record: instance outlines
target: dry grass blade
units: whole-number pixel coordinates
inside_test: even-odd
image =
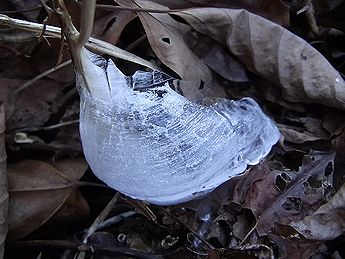
[[[5,141],[5,116],[4,101],[0,99],[0,259],[4,258],[3,257],[4,251],[4,245],[6,237],[7,231],[7,221],[8,203],[7,180],[6,160]],[[2,99],[4,95],[1,87],[0,91]]]
[[[133,54],[115,46],[101,40],[98,40],[94,38],[90,38],[88,43],[85,44],[86,47],[95,52],[108,55],[125,60],[150,68],[156,71],[158,68],[150,62],[139,57]],[[28,31],[32,31],[37,33],[41,33],[45,25],[42,24],[16,19],[11,18],[5,15],[0,15],[0,25],[4,26],[13,27],[17,29],[20,29]],[[44,35],[49,37],[60,38],[61,36],[61,28],[53,26],[47,25],[45,28]]]

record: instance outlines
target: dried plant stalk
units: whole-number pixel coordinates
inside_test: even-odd
[[[4,245],[7,233],[7,228],[8,230],[7,224],[8,202],[7,180],[6,171],[6,162],[5,139],[5,116],[4,101],[0,99],[0,259],[2,259],[4,255]],[[3,91],[0,90],[0,97],[3,97],[4,95]]]

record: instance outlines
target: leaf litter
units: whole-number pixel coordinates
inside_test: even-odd
[[[107,217],[116,217],[136,209],[137,213],[125,218],[90,236],[86,245],[94,243],[100,253],[95,258],[102,257],[102,248],[114,255],[120,251],[139,258],[138,250],[153,256],[195,258],[208,254],[210,258],[231,258],[241,255],[262,258],[307,258],[311,256],[325,257],[343,253],[341,239],[344,232],[344,166],[345,122],[343,117],[345,88],[342,76],[345,50],[340,38],[326,34],[314,35],[308,21],[299,20],[294,16],[289,17],[289,7],[280,1],[213,1],[118,0],[119,4],[126,7],[165,10],[176,9],[171,13],[136,12],[103,8],[96,13],[94,36],[124,48],[137,41],[132,50],[158,65],[168,73],[174,72],[184,80],[180,91],[188,98],[206,102],[205,98],[224,96],[252,96],[277,123],[283,138],[265,161],[248,169],[244,174],[224,184],[207,197],[184,204],[165,208],[132,202],[128,199],[119,199]],[[60,42],[47,38],[39,44],[31,34],[0,25],[0,82],[6,113],[6,145],[8,156],[8,172],[10,196],[10,213],[7,257],[12,258],[24,255],[15,248],[29,246],[36,248],[28,254],[34,259],[41,252],[44,257],[49,253],[45,246],[53,247],[53,258],[60,258],[61,254],[56,241],[65,241],[63,248],[74,248],[67,253],[72,259],[78,249],[72,246],[75,238],[80,239],[115,193],[100,187],[89,171],[82,177],[96,185],[75,189],[87,166],[77,158],[82,154],[76,124],[67,124],[78,118],[78,98],[74,89],[74,79],[69,66],[48,75],[16,94],[16,89],[25,82],[56,65],[59,58]],[[316,20],[331,31],[335,28],[345,34],[336,13],[344,9],[343,1],[318,2],[313,8]],[[307,42],[321,40],[337,55],[330,56],[316,50]],[[0,203],[0,246],[6,236],[6,228],[1,220],[7,209],[6,203]],[[67,1],[74,20],[79,24],[79,4]],[[34,143],[15,143],[15,133],[26,134]],[[45,15],[37,16],[37,11],[23,15],[42,23]],[[117,60],[126,73],[132,71],[131,65]],[[64,49],[63,59],[68,60],[68,51]],[[58,25],[57,20],[50,20],[50,24]],[[12,5],[12,9],[22,11],[18,6]],[[0,185],[5,186],[6,181],[1,178]],[[105,4],[114,5],[113,1],[104,1]],[[85,220],[90,209],[90,221]],[[290,26],[288,31],[279,25]],[[45,162],[57,159],[56,163]],[[327,240],[334,243],[331,248]]]

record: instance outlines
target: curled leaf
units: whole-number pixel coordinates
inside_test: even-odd
[[[244,10],[238,10],[215,8],[192,8],[184,11],[173,13],[183,18],[186,21],[199,33],[210,36],[228,48],[248,69],[280,86],[286,100],[294,102],[319,103],[338,108],[345,109],[345,82],[340,75],[321,54],[305,41],[282,27],[268,20]]]

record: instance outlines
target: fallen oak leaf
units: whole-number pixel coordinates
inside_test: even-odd
[[[312,214],[297,222],[292,222],[290,225],[298,231],[302,235],[306,238],[312,240],[331,240],[336,238],[340,235],[345,232],[345,183],[332,198],[325,204],[321,206]]]
[[[274,166],[265,164],[255,167],[248,173],[248,181],[245,179],[237,184],[234,189],[233,201],[242,204],[243,207],[251,209],[257,219],[255,228],[261,236],[266,235],[272,232],[279,234],[279,229],[275,228],[278,224],[283,225],[289,225],[291,222],[301,220],[306,216],[312,214],[319,206],[325,202],[324,197],[326,187],[330,185],[330,180],[333,170],[333,161],[335,153],[314,152],[309,155],[304,156],[303,162],[298,172],[293,171],[282,168],[274,170],[268,168]],[[247,186],[244,189],[240,186]],[[258,176],[250,176],[258,174]]]
[[[86,170],[87,166],[85,160],[78,159],[74,160],[63,160],[56,163],[54,167],[44,162],[35,160],[25,160],[8,166],[8,177],[10,198],[9,203],[9,240],[15,240],[23,237],[29,234],[41,226],[56,214],[66,201],[77,192],[76,187],[76,183]]]
[[[198,32],[202,34],[207,35],[216,40],[225,46],[251,71],[271,81],[280,86],[286,100],[294,102],[318,103],[342,109],[345,109],[345,82],[340,75],[321,54],[305,41],[282,27],[257,15],[251,13],[245,10],[241,10],[214,8],[192,8],[183,11],[171,13],[183,18],[187,22]]]

